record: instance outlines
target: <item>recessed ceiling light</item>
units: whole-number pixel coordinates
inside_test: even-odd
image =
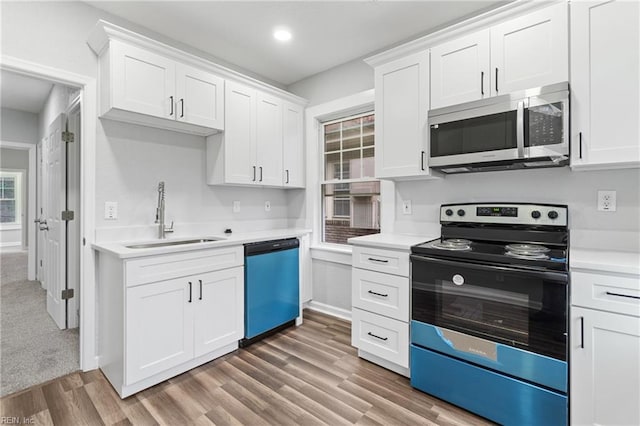
[[[292,37],[292,35],[290,31],[286,29],[283,28],[279,28],[274,31],[273,35],[276,40],[284,42],[285,41],[289,41]]]

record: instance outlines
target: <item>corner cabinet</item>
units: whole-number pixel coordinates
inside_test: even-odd
[[[571,339],[570,354],[571,384],[570,389],[571,425],[640,425],[640,410],[638,406],[640,399],[640,276],[632,275],[595,272],[572,271],[572,293],[570,324]]]
[[[223,101],[224,79],[206,71],[178,62],[149,50],[115,40],[110,42],[100,57],[100,116],[107,118],[203,135],[207,135],[224,129],[224,114]]]
[[[429,51],[414,54],[377,66],[374,71],[375,77],[375,112],[376,116],[375,139],[375,177],[381,179],[407,179],[425,177],[432,177],[428,164],[428,139],[427,112],[429,108]]]
[[[639,98],[640,88],[640,4],[636,1],[580,1],[571,3],[571,70],[572,154],[571,165],[574,170],[587,169],[606,169],[640,167],[640,102]]]
[[[568,7],[566,3],[560,3],[504,22],[491,27],[435,46],[431,48],[431,110],[447,106],[566,81],[569,79],[568,57],[569,53],[568,30]]]
[[[243,247],[239,246],[121,260],[101,252],[98,258],[99,270],[99,332],[98,336],[99,366],[119,394],[123,398],[234,350],[244,335],[244,286]]]
[[[225,92],[226,121],[224,133],[214,135],[207,137],[207,182],[212,185],[230,184],[235,185],[256,185],[274,187],[304,187],[304,182],[302,177],[303,157],[302,107],[242,84],[227,81]],[[285,159],[288,166],[284,167]]]

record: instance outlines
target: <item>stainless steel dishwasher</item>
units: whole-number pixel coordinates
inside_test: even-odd
[[[245,337],[239,344],[243,347],[294,324],[300,310],[299,293],[299,242],[297,238],[253,243],[245,245]]]

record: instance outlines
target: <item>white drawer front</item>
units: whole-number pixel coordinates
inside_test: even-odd
[[[358,268],[366,269],[398,275],[409,277],[409,253],[397,251],[372,248],[366,247],[354,246],[352,252],[352,266]]]
[[[409,278],[355,268],[352,268],[352,305],[356,307],[405,322],[409,322]]]
[[[193,251],[146,257],[127,261],[125,268],[127,287],[201,273],[244,265],[244,246],[234,246],[214,249]]]
[[[409,324],[361,310],[357,308],[353,308],[352,313],[352,345],[362,350],[370,353],[405,368],[409,368]]]
[[[571,304],[573,305],[619,313],[640,317],[640,277],[620,276],[579,272],[571,272],[571,279],[572,293]]]

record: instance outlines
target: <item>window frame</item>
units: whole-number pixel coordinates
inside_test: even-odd
[[[0,178],[7,178],[14,179],[14,198],[0,198],[3,200],[14,200],[15,205],[14,212],[15,214],[14,221],[10,222],[0,222],[0,229],[14,229],[22,226],[23,197],[22,188],[23,172],[4,169],[0,170]],[[4,196],[3,195],[0,190],[0,197]]]

